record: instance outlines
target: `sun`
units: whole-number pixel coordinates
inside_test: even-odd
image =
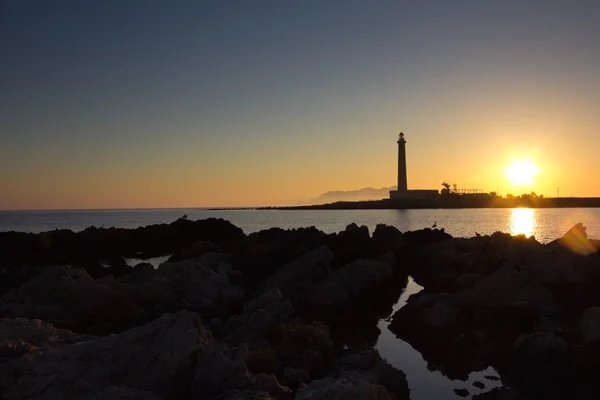
[[[505,171],[507,176],[510,180],[513,185],[518,186],[531,185],[535,176],[539,173],[538,167],[529,160],[515,160]]]

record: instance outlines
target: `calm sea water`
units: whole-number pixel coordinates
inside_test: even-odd
[[[228,220],[248,233],[273,227],[292,228],[315,226],[326,233],[342,231],[350,222],[368,226],[371,233],[377,224],[383,223],[395,226],[402,231],[421,229],[435,224],[455,237],[472,237],[475,233],[488,234],[499,231],[515,234],[533,235],[541,242],[547,242],[562,236],[568,229],[578,222],[583,222],[588,228],[588,235],[593,238],[600,238],[600,209],[587,208],[555,209],[478,209],[386,210],[227,210],[181,209],[107,210],[48,211],[0,211],[0,231],[14,230],[28,232],[39,232],[58,229],[84,230],[87,226],[134,228],[145,225],[171,222],[185,214],[191,219],[200,219],[212,217],[220,217]]]
[[[39,232],[57,229],[70,229],[78,231],[90,226],[133,228],[150,224],[169,223],[186,214],[191,219],[218,217],[226,219],[249,233],[273,227],[292,228],[315,226],[326,233],[339,232],[352,222],[369,227],[371,233],[377,224],[382,223],[395,226],[402,231],[421,229],[435,224],[455,237],[472,237],[475,233],[488,234],[498,231],[514,234],[534,235],[540,242],[548,242],[560,237],[576,223],[583,222],[590,237],[600,239],[600,209],[480,209],[442,210],[313,210],[291,211],[175,209],[153,210],[32,211],[0,211],[0,231],[14,230],[28,232]],[[467,388],[471,394],[479,394],[502,384],[486,380],[483,375],[498,375],[493,369],[471,373],[468,381],[452,381],[437,371],[431,371],[420,353],[409,344],[399,339],[387,328],[389,323],[384,319],[378,323],[381,333],[376,346],[383,357],[406,373],[413,400],[426,400],[431,399],[452,400],[459,399],[452,390],[458,388]],[[407,287],[394,307],[394,312],[404,306],[408,297],[422,288],[410,279]],[[475,380],[485,383],[487,389],[481,390],[471,385]],[[166,260],[166,256],[150,260],[155,266]],[[128,260],[131,266],[142,260]]]

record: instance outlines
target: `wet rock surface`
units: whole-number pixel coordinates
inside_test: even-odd
[[[248,235],[224,220],[189,221],[183,218],[172,223],[130,230],[89,228],[81,232],[57,231],[40,234],[0,233],[0,250],[7,255],[0,269],[0,397],[4,399],[45,398],[102,399],[410,399],[406,374],[388,363],[374,347],[380,333],[377,322],[391,315],[409,274],[425,289],[414,295],[390,319],[390,330],[418,350],[432,369],[454,379],[464,379],[473,371],[494,367],[506,386],[472,396],[479,399],[558,398],[598,398],[595,376],[600,364],[600,262],[596,242],[587,239],[584,227],[577,225],[562,239],[544,246],[533,239],[500,234],[457,240],[441,230],[433,229],[402,233],[392,226],[378,225],[371,237],[369,229],[352,224],[338,234],[327,235],[314,228],[287,230],[275,228]],[[156,268],[143,263],[131,268],[123,258],[172,254],[169,260]],[[472,383],[468,390],[493,386],[490,380]],[[457,389],[457,395],[470,395],[466,389]]]

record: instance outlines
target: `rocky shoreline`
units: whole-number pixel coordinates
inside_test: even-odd
[[[466,239],[453,238],[442,230],[432,229],[401,233],[394,227],[379,224],[371,236],[367,228],[351,224],[342,232],[328,235],[314,228],[287,230],[274,228],[248,235],[224,219],[193,221],[182,218],[172,223],[134,229],[90,228],[78,233],[63,230],[35,234],[0,232],[0,399],[48,398],[81,399],[410,399],[405,373],[385,362],[374,347],[379,335],[378,321],[392,315],[389,329],[421,353],[431,368],[453,379],[464,379],[472,371],[496,368],[505,386],[471,397],[475,399],[594,399],[600,397],[600,387],[594,382],[600,365],[600,244],[587,238],[583,225],[574,226],[562,239],[543,245],[534,239],[498,233]],[[409,276],[425,288],[394,314],[392,308],[405,287]],[[158,269],[147,263],[128,266],[124,258],[144,258],[171,255]],[[457,396],[470,396],[459,389]]]

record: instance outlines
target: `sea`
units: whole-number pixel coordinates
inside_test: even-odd
[[[70,229],[74,231],[80,231],[90,226],[101,227],[135,228],[152,224],[168,223],[186,215],[189,219],[224,218],[244,230],[247,234],[274,227],[280,227],[285,229],[314,226],[326,233],[340,232],[350,223],[367,226],[372,233],[377,224],[393,225],[402,231],[414,230],[431,227],[443,228],[448,233],[456,237],[471,237],[478,233],[484,235],[498,231],[514,234],[534,235],[539,242],[546,243],[562,236],[571,227],[580,221],[585,224],[590,238],[600,238],[600,209],[592,208],[569,208],[543,209],[516,208],[512,209],[441,209],[407,210],[250,210],[170,209],[108,210],[14,211],[0,211],[0,231],[17,231],[37,233],[57,229]]]
[[[539,242],[547,243],[560,237],[577,223],[581,222],[586,226],[589,238],[600,239],[600,209],[586,208],[536,209],[517,208],[513,209],[442,209],[420,210],[249,210],[168,209],[112,210],[19,211],[0,211],[0,231],[18,231],[35,233],[57,229],[70,229],[78,232],[90,226],[103,227],[135,228],[152,224],[168,223],[186,215],[188,219],[223,218],[244,230],[247,234],[274,227],[279,227],[287,229],[313,226],[327,233],[339,232],[351,223],[367,226],[372,233],[377,224],[392,225],[403,231],[434,227],[441,228],[454,237],[472,237],[477,233],[483,235],[499,231],[516,235],[534,236]],[[489,380],[486,376],[498,377],[497,371],[490,367],[483,371],[472,372],[466,381],[451,380],[427,363],[418,351],[409,344],[398,338],[388,329],[389,321],[387,317],[378,322],[380,333],[376,346],[383,358],[406,373],[413,400],[456,400],[460,398],[454,393],[454,389],[467,389],[472,396],[503,385],[501,381]],[[408,284],[394,306],[394,312],[404,306],[409,296],[423,289],[409,277]],[[156,266],[167,260],[166,256],[150,260]],[[475,381],[485,383],[484,390],[472,386]],[[141,260],[128,260],[132,265]]]

